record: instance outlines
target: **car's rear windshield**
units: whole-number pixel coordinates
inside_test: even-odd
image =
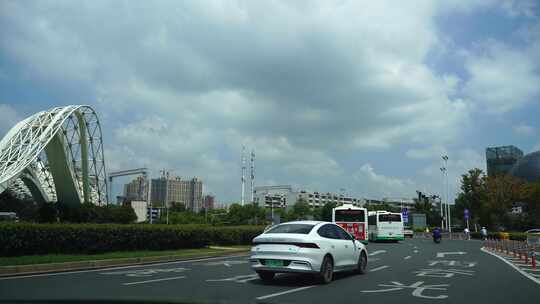
[[[380,214],[379,217],[379,222],[401,222],[401,216],[398,214]]]
[[[336,210],[335,213],[335,221],[338,222],[364,222],[365,220],[365,214],[364,210]]]
[[[309,224],[281,224],[265,232],[266,234],[271,233],[288,233],[303,234],[307,234],[311,231],[314,226],[315,225]]]

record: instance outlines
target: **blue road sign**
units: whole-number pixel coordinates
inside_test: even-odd
[[[469,211],[468,209],[464,209],[464,219],[467,220],[469,219]]]
[[[408,210],[407,208],[403,208],[402,211],[402,215],[403,223],[408,223]]]

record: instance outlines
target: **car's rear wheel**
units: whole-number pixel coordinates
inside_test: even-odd
[[[327,284],[331,282],[333,278],[333,262],[330,256],[325,256],[322,263],[321,268],[319,275],[320,282],[323,284]]]
[[[274,278],[275,274],[276,273],[265,271],[259,271],[258,274],[261,280],[266,281],[270,281]]]
[[[359,257],[356,272],[360,274],[365,274],[367,270],[367,255],[365,251],[362,251]]]

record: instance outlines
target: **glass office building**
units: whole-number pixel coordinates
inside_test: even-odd
[[[493,176],[499,174],[506,174],[510,172],[514,166],[523,156],[523,152],[518,148],[514,146],[510,145],[509,146],[491,147],[487,148],[486,152],[487,172],[489,176]]]
[[[540,151],[528,154],[519,160],[514,166],[510,172],[512,175],[522,179],[528,182],[535,182],[540,181]]]

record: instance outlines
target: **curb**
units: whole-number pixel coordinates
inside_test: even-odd
[[[0,277],[3,277],[17,275],[27,275],[48,273],[55,272],[66,272],[78,270],[88,270],[123,266],[148,265],[165,262],[186,261],[204,258],[235,256],[240,253],[248,253],[250,250],[243,249],[241,250],[232,250],[225,252],[219,252],[215,254],[209,254],[189,256],[190,257],[172,255],[166,256],[140,257],[136,258],[127,258],[100,260],[94,260],[71,262],[25,265],[4,266],[0,266]]]

